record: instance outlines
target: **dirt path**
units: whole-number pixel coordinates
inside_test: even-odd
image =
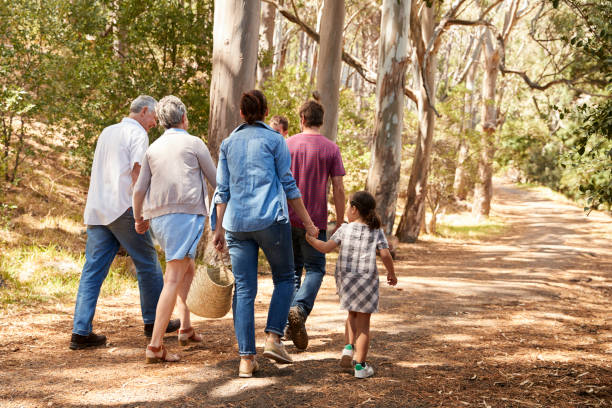
[[[386,287],[381,289],[381,312],[373,317],[371,359],[377,375],[369,380],[358,380],[338,368],[338,355],[341,350],[344,314],[339,311],[332,278],[333,258],[313,313],[307,324],[311,340],[307,352],[299,353],[291,346],[295,364],[281,367],[261,358],[262,369],[255,379],[237,379],[238,359],[230,316],[219,320],[195,319],[196,325],[205,335],[205,345],[182,350],[183,362],[174,365],[144,365],[145,340],[139,318],[137,292],[100,300],[94,328],[110,337],[108,348],[73,352],[68,349],[72,304],[43,305],[38,308],[0,315],[0,407],[39,406],[238,406],[489,407],[567,407],[612,406],[612,255],[610,250],[612,219],[604,214],[585,216],[579,207],[549,199],[542,193],[500,185],[493,204],[494,214],[510,224],[506,234],[483,242],[423,241],[413,245],[401,245],[396,265],[400,282],[397,289]],[[267,302],[271,292],[270,276],[261,277],[257,308],[258,341],[262,342]],[[171,349],[178,349],[175,335],[165,339]]]

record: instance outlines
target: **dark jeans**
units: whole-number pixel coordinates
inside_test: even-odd
[[[326,264],[325,255],[312,247],[306,240],[305,235],[306,231],[300,228],[292,227],[292,238],[294,257],[295,270],[294,281],[294,294],[292,306],[297,306],[307,319],[312,310],[325,273],[325,266]],[[319,233],[318,239],[327,242],[326,231],[322,229]],[[305,267],[306,273],[302,282],[302,275]]]

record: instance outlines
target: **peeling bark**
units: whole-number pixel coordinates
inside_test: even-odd
[[[408,48],[409,38],[411,1],[407,0],[399,3],[395,0],[384,0],[382,8],[381,30],[381,37],[379,43],[379,61],[377,83],[377,102],[372,151],[372,160],[365,188],[375,196],[377,203],[377,211],[382,221],[382,228],[387,235],[391,235],[394,222],[399,185],[402,145],[403,113],[404,105],[404,93],[406,70],[409,63]]]
[[[411,38],[414,45],[414,75],[418,101],[418,129],[416,147],[407,192],[406,205],[396,234],[401,242],[416,242],[424,221],[426,197],[427,193],[427,183],[434,130],[435,118],[433,93],[429,93],[426,89],[435,89],[436,52],[425,53],[426,45],[432,41],[434,30],[435,5],[422,7],[418,16],[414,1],[411,16]]]

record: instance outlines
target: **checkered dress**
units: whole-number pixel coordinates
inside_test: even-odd
[[[341,246],[335,272],[336,285],[341,304],[341,309],[346,310],[365,313],[374,313],[378,311],[379,288],[379,278],[376,263],[376,250],[389,248],[387,241],[381,229],[371,230],[367,225],[357,222],[353,222],[348,224],[344,224],[329,238]]]

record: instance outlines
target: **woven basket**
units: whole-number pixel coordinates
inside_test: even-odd
[[[202,317],[211,318],[219,318],[223,317],[227,314],[231,307],[234,278],[230,269],[226,266],[213,266],[210,265],[197,268],[188,294],[187,305],[192,313]]]

